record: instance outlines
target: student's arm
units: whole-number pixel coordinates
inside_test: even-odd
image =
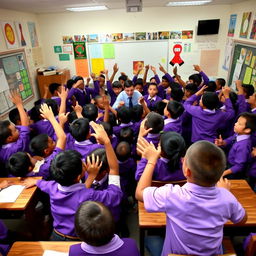
[[[195,71],[198,71],[201,76],[202,76],[204,83],[204,85],[207,85],[209,82],[209,77],[204,73],[199,65],[193,65]]]
[[[22,100],[20,95],[17,90],[14,90],[10,92],[10,99],[16,106],[18,110],[20,117],[22,127],[23,126],[29,126],[29,119],[25,110],[23,106]]]
[[[119,103],[122,101],[124,101],[123,98],[123,92],[121,92],[117,97],[115,102],[112,107],[113,109],[117,109],[119,107]]]
[[[174,66],[173,73],[175,77],[178,81],[179,84],[184,88],[186,86],[186,82],[181,79],[180,75],[178,75],[177,69],[177,65],[175,68]]]
[[[159,64],[159,70],[164,73],[164,74],[168,80],[170,84],[171,83],[174,81],[172,77],[170,75],[160,63]]]
[[[144,114],[144,116],[148,114],[150,111],[150,109],[148,107],[146,102],[145,101],[144,97],[143,96],[139,98],[139,102],[143,108]]]
[[[86,82],[85,86],[88,87],[89,87],[89,85],[91,78],[89,76],[86,80]]]
[[[58,92],[58,96],[60,97],[61,101],[59,112],[59,114],[65,114],[66,112],[66,102],[68,95],[68,91],[63,85],[61,88],[61,93]]]
[[[76,100],[76,104],[77,105],[73,106],[72,107],[76,114],[78,118],[83,118],[82,112],[83,108],[79,105],[77,101]]]
[[[88,174],[88,176],[85,182],[85,184],[86,188],[90,188],[93,182],[97,176],[98,173],[102,165],[102,162],[99,161],[99,156],[97,156],[95,160],[95,154],[92,154],[91,159],[88,155],[87,158],[87,164],[83,163],[84,167],[85,167]]]
[[[149,65],[146,65],[145,67],[145,71],[143,77],[143,86],[146,85],[147,81],[147,77],[149,69]]]
[[[137,147],[138,152],[140,152],[143,158],[147,159],[147,163],[143,173],[139,181],[136,189],[136,193],[135,195],[137,200],[142,201],[143,201],[143,192],[145,188],[150,187],[152,182],[152,178],[155,166],[160,155],[161,151],[160,147],[156,149],[153,144],[148,142],[143,138],[139,138],[138,140]]]
[[[103,96],[103,99],[104,111],[105,109],[104,114],[103,121],[105,122],[109,122],[109,113],[110,103],[106,95]]]
[[[138,136],[138,140],[140,137],[145,137],[152,129],[153,128],[145,129],[145,123],[147,119],[147,117],[145,117],[145,119],[141,122]]]
[[[94,73],[91,73],[91,78],[92,76],[94,88],[87,88],[91,94],[93,98],[98,95],[99,95],[100,91],[99,81],[96,77]]]
[[[235,113],[234,108],[233,110],[233,106],[229,97],[229,96],[231,89],[230,87],[226,86],[225,85],[222,89],[222,92],[225,98],[226,99],[224,105],[225,103],[226,111],[221,113],[223,113],[223,121],[225,121],[229,120],[234,117]]]
[[[117,63],[115,63],[113,67],[113,72],[109,80],[110,82],[110,84],[112,84],[115,76],[117,73],[119,69],[117,65]]]
[[[160,81],[159,77],[156,72],[156,68],[153,66],[151,66],[151,70],[154,74],[154,78],[155,78],[157,85],[159,85],[161,81]]]
[[[237,92],[238,90],[237,106],[238,104],[238,114],[242,113],[247,111],[246,99],[245,98],[241,80],[236,80],[238,81],[235,81]]]
[[[62,128],[55,118],[53,113],[50,107],[49,108],[47,104],[42,104],[40,110],[41,116],[49,121],[52,125],[54,129],[55,133],[57,137],[56,147],[57,147],[63,150],[65,149],[66,139],[66,135],[63,130]]]

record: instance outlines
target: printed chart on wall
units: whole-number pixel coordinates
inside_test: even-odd
[[[30,80],[26,61],[24,51],[15,51],[17,52],[5,54],[3,52],[0,56],[0,107],[1,105],[0,111],[0,115],[4,114],[8,110],[14,106],[9,99],[9,90],[15,89],[19,91],[23,101],[28,99],[32,97],[33,93]]]

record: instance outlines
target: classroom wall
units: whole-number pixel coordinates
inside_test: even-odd
[[[33,87],[34,95],[35,97],[31,100],[25,104],[25,108],[29,109],[33,106],[33,102],[39,98],[38,90],[36,82],[36,68],[33,63],[31,52],[31,45],[27,24],[27,22],[35,22],[36,24],[37,33],[39,41],[39,46],[43,46],[41,45],[40,36],[40,31],[37,20],[37,15],[35,14],[22,12],[12,11],[13,10],[0,9],[0,21],[7,21],[11,22],[18,21],[22,23],[23,27],[23,31],[24,35],[27,45],[25,48],[27,58],[28,66],[30,72],[31,82]],[[0,52],[4,52],[9,50],[6,45],[5,39],[3,33],[2,26],[0,29]]]
[[[114,32],[149,32],[169,30],[193,30],[196,35],[196,27],[199,19],[212,19],[221,18],[219,35],[209,36],[201,36],[200,38],[195,35],[193,41],[193,47],[197,50],[198,45],[204,43],[208,43],[221,50],[219,69],[219,74],[223,74],[221,67],[226,36],[231,5],[208,5],[210,6],[190,7],[178,7],[170,8],[166,7],[152,8],[143,8],[143,12],[137,13],[128,13],[124,10],[112,10],[97,12],[42,14],[37,15],[40,28],[42,41],[44,49],[44,56],[46,65],[56,65],[62,68],[66,67],[71,70],[71,74],[75,74],[75,70],[73,56],[70,61],[58,61],[58,54],[54,54],[53,49],[53,45],[62,45],[62,36],[67,35]],[[191,65],[191,73],[194,71]]]

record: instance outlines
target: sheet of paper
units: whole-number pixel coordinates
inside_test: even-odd
[[[15,202],[18,197],[21,193],[25,186],[19,185],[12,185],[4,189],[0,192],[0,203],[8,203]]]
[[[102,48],[103,52],[103,58],[108,59],[114,59],[115,57],[115,45],[113,44],[103,44]]]
[[[68,253],[66,253],[50,250],[45,250],[43,256],[68,256]]]
[[[234,89],[236,89],[235,81],[236,81],[237,79],[238,81],[240,76],[243,63],[243,61],[241,60],[237,60],[237,61],[234,72],[232,82],[231,88]]]
[[[250,84],[251,80],[252,72],[252,68],[248,67],[246,67],[246,69],[243,81],[244,84]]]
[[[89,75],[89,71],[88,60],[86,59],[75,59],[76,74],[77,76],[88,77]]]
[[[104,64],[104,59],[102,58],[94,58],[96,59],[91,59],[92,72],[96,74],[97,75],[99,75],[101,71],[103,71],[105,69]]]
[[[92,44],[90,45],[89,46],[89,50],[90,58],[100,58],[104,57],[102,55],[102,48],[100,44]]]
[[[32,48],[32,55],[35,67],[36,66],[44,65],[43,64],[43,58],[42,51],[41,47],[36,47]]]
[[[202,50],[201,53],[200,66],[208,76],[216,76],[218,73],[219,60],[220,54],[220,50],[218,49],[214,50]]]
[[[9,89],[9,87],[5,74],[3,69],[0,69],[0,92],[2,92]]]

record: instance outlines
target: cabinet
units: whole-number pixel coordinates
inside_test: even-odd
[[[58,83],[63,85],[66,84],[67,80],[71,79],[70,78],[70,71],[66,69],[62,69],[64,70],[58,70],[56,75],[48,75],[38,74],[37,77],[37,81],[40,94],[40,96],[42,99],[45,93],[45,90],[48,90],[48,86],[52,83]],[[51,98],[50,92],[48,91],[46,96],[48,96],[45,98]]]

